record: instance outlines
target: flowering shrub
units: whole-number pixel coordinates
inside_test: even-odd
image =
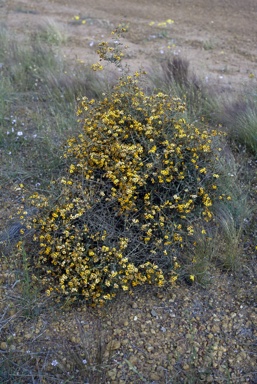
[[[186,106],[181,100],[162,93],[148,96],[138,82],[142,73],[137,72],[132,76],[124,75],[110,93],[102,100],[90,100],[84,96],[79,102],[77,114],[82,129],[79,135],[68,140],[64,153],[69,165],[66,176],[56,182],[61,186],[61,193],[54,205],[49,198],[35,194],[30,197],[31,203],[39,208],[40,215],[33,219],[33,226],[37,229],[33,239],[40,247],[35,266],[41,271],[49,294],[54,290],[69,296],[82,296],[94,305],[112,299],[120,289],[125,291],[142,284],[149,283],[161,286],[166,282],[174,283],[179,275],[181,251],[192,245],[195,228],[200,226],[204,234],[203,223],[212,219],[212,206],[218,191],[216,180],[219,176],[215,171],[218,155],[214,144],[219,133],[198,128],[186,121]]]

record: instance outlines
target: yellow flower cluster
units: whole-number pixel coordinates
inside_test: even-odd
[[[40,248],[36,265],[44,274],[44,278],[49,294],[53,289],[65,295],[77,297],[82,296],[93,304],[102,304],[115,296],[119,289],[126,291],[138,285],[147,283],[161,286],[166,282],[175,283],[179,275],[180,265],[175,257],[194,235],[194,223],[212,219],[213,198],[218,198],[218,186],[212,182],[220,176],[216,173],[215,162],[216,157],[213,139],[219,132],[205,130],[188,123],[186,119],[186,106],[181,100],[162,93],[147,95],[139,84],[141,73],[136,72],[133,76],[124,75],[108,96],[98,101],[83,97],[79,102],[77,113],[82,130],[79,135],[68,140],[64,155],[69,163],[67,175],[59,180],[62,191],[52,209],[48,198],[43,198],[35,194],[31,197],[32,204],[42,209],[41,214],[32,222],[36,230],[34,238]],[[99,50],[100,57],[109,59],[119,61],[107,43],[101,43]]]
[[[149,23],[149,27],[150,26],[165,27],[164,28],[174,23],[174,20],[170,19],[165,20],[167,21],[157,22],[152,21]]]
[[[97,52],[100,58],[100,60],[105,60],[115,64],[115,65],[119,66],[121,61],[124,56],[124,53],[121,51],[120,46],[119,44],[114,44],[114,46],[112,46],[107,42],[102,42],[100,43],[99,43]]]

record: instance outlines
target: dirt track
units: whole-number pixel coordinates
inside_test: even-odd
[[[160,59],[169,52],[187,58],[191,64],[191,69],[206,81],[234,88],[237,84],[256,84],[257,70],[257,4],[255,0],[162,0],[158,1],[140,0],[136,1],[116,0],[66,0],[39,1],[27,0],[20,1],[12,0],[2,0],[0,9],[4,22],[11,28],[21,33],[27,30],[33,30],[46,20],[53,20],[58,23],[68,37],[64,51],[68,56],[91,63],[96,60],[95,50],[99,41],[110,39],[110,31],[121,22],[129,25],[129,31],[126,36],[127,42],[129,47],[127,61],[132,68],[142,65],[147,69],[151,66],[153,59]],[[174,23],[158,27],[158,23],[172,19]],[[74,20],[74,16],[79,16],[80,20]],[[156,23],[150,26],[151,21]]]

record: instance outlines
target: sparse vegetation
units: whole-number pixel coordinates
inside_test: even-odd
[[[167,55],[160,63],[160,69],[153,68],[149,74],[149,81],[155,89],[161,90],[170,95],[175,95],[185,102],[187,107],[186,111],[188,120],[193,122],[203,118],[210,122],[214,122],[215,116],[215,111],[221,106],[221,101],[218,93],[211,87],[206,86],[201,79],[197,78],[190,70],[188,60],[185,59],[179,56],[175,56]]]
[[[239,146],[242,151],[245,147],[256,156],[257,150],[256,134],[257,130],[257,99],[256,90],[251,90],[245,94],[236,97],[228,102],[224,102],[223,106],[218,113],[221,121],[227,129],[229,137]]]
[[[187,61],[177,57],[162,62],[163,71],[149,82],[140,82],[143,73],[124,74],[114,86],[82,63],[67,63],[59,50],[65,42],[56,25],[51,23],[18,45],[6,28],[2,27],[0,45],[0,88],[1,212],[6,221],[18,212],[21,222],[31,204],[38,210],[29,223],[33,228],[18,251],[1,243],[0,304],[0,381],[4,383],[73,383],[156,382],[158,376],[163,383],[234,382],[254,382],[256,349],[254,322],[256,263],[256,230],[254,220],[256,209],[256,145],[256,111],[254,97],[240,104],[234,101],[222,105],[219,97],[192,75]],[[135,325],[142,315],[135,300],[138,295],[145,298],[144,315],[153,326],[139,329],[146,342],[137,346],[136,357],[129,341],[138,335]],[[128,310],[126,331],[117,329],[111,336],[108,332],[108,324],[118,317],[117,308]],[[122,58],[118,48],[108,51],[108,45],[103,44],[99,47],[101,56],[119,64]],[[144,349],[154,356],[141,370],[136,365]],[[219,292],[236,290],[235,301],[223,303]],[[79,296],[92,304],[106,304],[102,309],[92,309],[83,302],[75,305],[73,298]],[[211,287],[230,273],[232,279],[217,293]],[[246,324],[236,323],[236,307],[245,308]],[[150,340],[158,334],[162,343],[156,354]],[[147,306],[154,294],[159,297],[160,306],[154,308]],[[150,287],[134,288],[146,282],[162,286],[166,283],[166,289]],[[194,288],[200,294],[205,288],[204,298],[196,300],[191,293]],[[208,321],[213,314],[218,321],[208,329]],[[176,306],[176,292],[181,292],[181,302]],[[171,336],[167,325],[176,329],[176,335]],[[204,336],[202,344],[198,339],[199,328]],[[178,283],[178,288],[169,288],[169,282]],[[54,292],[49,298],[45,293],[46,288]],[[133,305],[123,307],[129,299]]]

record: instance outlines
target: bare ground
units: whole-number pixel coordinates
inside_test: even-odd
[[[190,61],[192,70],[205,79],[214,83],[231,87],[249,83],[249,74],[251,78],[250,82],[256,84],[257,59],[257,5],[255,0],[218,0],[156,1],[141,0],[137,1],[109,0],[104,2],[100,0],[48,1],[38,1],[26,0],[22,1],[2,0],[0,11],[4,20],[9,27],[19,32],[36,29],[40,23],[46,20],[53,20],[59,23],[68,37],[65,52],[71,58],[94,62],[96,58],[95,52],[97,43],[110,38],[110,31],[121,22],[130,26],[125,42],[129,45],[127,63],[133,68],[141,65],[147,68],[152,65],[152,58],[160,58],[169,52],[180,55]],[[156,25],[169,19],[173,20],[175,24],[169,24],[165,27]],[[80,20],[86,20],[85,24],[74,21],[74,16],[80,16]],[[151,21],[156,23],[150,26]]]

